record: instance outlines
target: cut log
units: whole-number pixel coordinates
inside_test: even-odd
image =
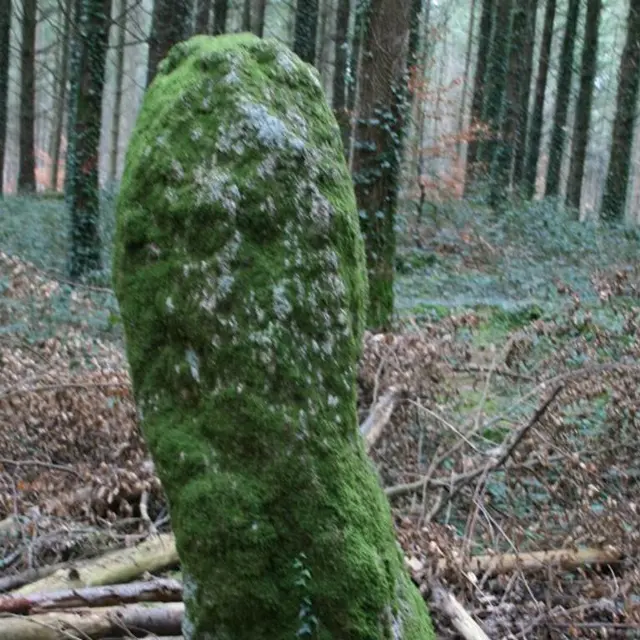
[[[77,610],[73,612],[50,612],[27,617],[10,617],[0,619],[0,640],[86,640],[91,637],[131,638],[134,630],[138,634],[142,632],[160,635],[179,635],[185,606],[181,603],[172,603],[158,607],[128,606]]]
[[[115,550],[97,558],[77,564],[72,568],[64,568],[45,578],[24,586],[15,592],[21,595],[93,586],[100,586],[131,581],[146,572],[156,572],[178,564],[178,557],[173,534],[162,534],[146,540],[133,548]]]
[[[182,584],[176,580],[166,579],[159,579],[151,581],[131,583],[122,585],[114,585],[65,590],[24,595],[11,594],[0,597],[0,613],[10,613],[24,615],[49,609],[65,609],[81,607],[96,607],[117,606],[139,602],[180,602],[182,598]]]

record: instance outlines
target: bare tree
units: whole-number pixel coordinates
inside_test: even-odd
[[[20,107],[20,158],[17,182],[18,192],[36,192],[34,135],[35,123],[35,42],[37,18],[37,0],[24,0],[22,10],[21,80]]]
[[[54,113],[50,144],[51,171],[50,180],[50,188],[54,190],[58,188],[58,179],[65,111],[67,92],[67,86],[69,78],[69,58],[71,46],[71,26],[74,5],[72,0],[66,0],[63,10],[63,32],[60,47],[59,63],[56,74],[56,86],[54,100]]]
[[[108,183],[113,184],[117,179],[119,150],[120,130],[121,109],[123,92],[124,70],[125,47],[126,41],[128,4],[126,0],[121,0],[117,3],[119,24],[117,24],[116,60],[114,106],[113,105],[111,128],[111,143],[108,176]]]
[[[0,4],[0,197],[2,197],[4,190],[4,165],[6,148],[8,93],[10,50],[11,20],[11,0],[6,0]]]
[[[151,83],[156,73],[158,64],[164,59],[173,45],[185,39],[189,36],[191,28],[191,18],[193,6],[193,0],[155,0],[152,18],[151,32],[149,38],[149,49],[147,73],[147,86]]]
[[[319,10],[319,4],[318,0],[298,0],[296,12],[295,16],[294,51],[301,59],[310,64],[314,64],[316,56],[316,44]]]
[[[71,222],[71,243],[68,269],[72,279],[79,279],[101,270],[101,257],[99,179],[99,153],[101,125],[102,98],[104,87],[106,58],[111,18],[112,0],[77,0],[76,9],[77,21],[72,52],[71,82],[69,112],[69,141],[67,153],[65,194],[70,212]]]
[[[226,32],[226,28],[228,9],[228,0],[214,0],[214,10],[213,27],[212,31],[213,35],[219,35]]]

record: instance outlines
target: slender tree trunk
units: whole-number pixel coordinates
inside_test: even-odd
[[[490,205],[495,209],[502,208],[507,198],[507,192],[510,184],[511,170],[519,117],[521,77],[523,69],[522,54],[526,32],[528,18],[526,8],[518,2],[512,12],[512,21],[509,46],[508,67],[502,111],[503,114],[500,139],[496,144],[491,170]],[[505,23],[504,28],[509,28]]]
[[[214,0],[214,10],[213,27],[212,31],[213,35],[220,35],[226,33],[226,28],[228,9],[228,0]]]
[[[566,130],[573,72],[573,59],[580,5],[580,0],[569,0],[567,19],[560,57],[560,65],[556,95],[556,101],[548,163],[545,190],[545,196],[558,196],[560,188],[561,168],[566,136]]]
[[[465,61],[462,85],[462,92],[461,101],[458,119],[458,140],[456,144],[457,155],[460,156],[462,147],[462,142],[461,138],[464,122],[468,89],[472,48],[474,31],[477,0],[472,0],[471,4],[467,40],[467,46],[465,56]]]
[[[99,182],[99,156],[102,102],[112,5],[111,0],[78,0],[78,27],[74,38],[69,113],[69,141],[67,155],[66,182],[66,197],[71,217],[71,245],[69,259],[69,272],[72,279],[79,279],[101,269],[101,256]]]
[[[509,55],[509,41],[512,9],[514,0],[496,0],[495,15],[495,26],[493,33],[486,75],[484,99],[483,118],[489,128],[488,139],[480,145],[479,157],[482,162],[490,167],[496,152],[501,126],[501,119],[506,87]]]
[[[209,34],[209,28],[211,9],[211,0],[198,0],[195,27],[195,34]]]
[[[590,129],[593,93],[597,67],[598,37],[602,0],[588,0],[587,9],[581,67],[580,88],[576,109],[568,184],[566,198],[566,204],[580,212],[580,204],[585,161]]]
[[[17,182],[18,192],[36,192],[34,135],[35,123],[35,45],[37,14],[37,0],[24,0],[22,8],[23,19],[22,25],[20,114],[20,158]]]
[[[55,101],[53,127],[50,145],[51,170],[50,181],[50,188],[56,192],[58,188],[61,148],[67,92],[67,87],[69,76],[69,58],[71,46],[71,25],[74,6],[72,0],[66,0],[64,7],[64,19],[61,49],[60,64],[56,74],[57,82]]]
[[[520,186],[523,180],[528,136],[529,114],[529,104],[531,93],[537,16],[538,0],[527,0],[527,28],[523,52],[523,65],[519,89],[519,110],[514,153],[513,182],[514,186]]]
[[[117,25],[118,31],[116,49],[115,92],[111,126],[111,140],[110,159],[108,175],[108,184],[114,184],[117,179],[117,175],[119,151],[119,140],[122,98],[123,92],[124,68],[125,40],[127,29],[127,10],[128,12],[127,0],[120,0],[118,4],[118,16],[121,23]]]
[[[627,37],[620,63],[616,110],[611,141],[611,150],[601,210],[602,218],[608,221],[620,221],[624,218],[630,169],[631,152],[635,126],[638,95],[640,84],[640,0],[630,0],[627,27]]]
[[[256,5],[256,23],[254,31],[255,35],[262,38],[264,35],[267,0],[257,0]]]
[[[252,0],[244,0],[243,8],[242,23],[242,30],[245,32],[251,32]]]
[[[350,120],[346,102],[346,95],[348,68],[348,34],[351,4],[350,0],[338,0],[335,28],[335,66],[333,80],[333,94],[332,106],[340,127],[345,154],[347,157],[350,141]]]
[[[316,43],[318,22],[319,6],[318,0],[298,0],[295,21],[294,43],[293,50],[301,59],[310,64],[315,64],[316,52]]]
[[[538,75],[537,73],[534,107],[529,132],[529,142],[524,177],[525,197],[530,200],[534,197],[536,190],[537,170],[542,134],[545,98],[556,9],[556,0],[547,0],[545,12],[542,41],[539,57]]]
[[[331,73],[328,62],[328,47],[330,43],[329,27],[331,8],[331,0],[321,0],[319,8],[319,19],[317,41],[317,45],[316,66],[320,74],[324,87],[328,87]]]
[[[155,0],[152,18],[151,32],[149,38],[149,48],[147,74],[147,86],[151,83],[157,71],[158,64],[165,58],[172,46],[188,37],[191,29],[191,19],[193,4],[193,0]]]
[[[7,123],[8,107],[8,94],[10,51],[11,21],[12,8],[11,7],[11,0],[6,0],[0,4],[0,199],[4,193],[4,169],[6,150]]]
[[[479,27],[478,48],[476,63],[473,93],[471,106],[470,119],[472,125],[477,126],[482,122],[485,88],[485,78],[492,37],[493,15],[495,0],[482,0],[482,10]],[[465,185],[466,191],[470,188],[477,176],[478,170],[478,157],[479,141],[474,139],[468,144],[466,164],[467,168]]]
[[[411,0],[372,0],[364,19],[365,35],[358,79],[359,104],[353,158],[354,184],[366,249],[370,291],[369,326],[377,328],[389,328],[392,319],[394,304],[394,265],[396,245],[395,234],[395,217],[400,174],[405,114],[407,101],[405,96],[407,55],[406,34],[411,30]]]

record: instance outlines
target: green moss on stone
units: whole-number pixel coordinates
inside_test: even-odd
[[[197,37],[174,47],[147,93],[130,145],[117,208],[114,283],[123,316],[129,362],[144,432],[169,499],[173,526],[185,575],[186,638],[247,640],[303,637],[349,640],[396,638],[419,640],[433,637],[426,608],[405,573],[386,502],[357,432],[355,378],[364,325],[366,293],[365,260],[350,177],[344,162],[339,131],[315,72],[280,44],[246,35]]]

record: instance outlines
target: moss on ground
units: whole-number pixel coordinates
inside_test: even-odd
[[[243,34],[214,38],[199,36],[174,47],[148,91],[131,141],[117,207],[114,283],[121,309],[132,376],[144,432],[169,499],[173,525],[185,575],[186,639],[289,639],[295,637],[350,640],[392,639],[423,640],[434,637],[424,602],[406,574],[394,536],[389,507],[367,457],[357,429],[355,375],[364,327],[366,291],[365,260],[350,176],[344,162],[340,134],[315,72],[280,44]]]

